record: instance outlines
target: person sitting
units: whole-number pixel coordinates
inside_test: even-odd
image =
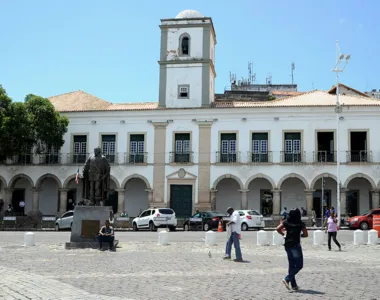
[[[115,251],[114,246],[114,230],[112,226],[111,227],[110,222],[108,219],[105,223],[105,226],[104,226],[100,229],[98,237],[99,245],[99,250],[102,250],[103,242],[109,243],[109,250],[111,251]]]

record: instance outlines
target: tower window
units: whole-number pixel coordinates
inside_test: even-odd
[[[188,35],[182,35],[180,39],[180,55],[189,55],[190,53],[190,39]]]
[[[178,88],[178,98],[181,99],[189,99],[189,85],[179,85]]]

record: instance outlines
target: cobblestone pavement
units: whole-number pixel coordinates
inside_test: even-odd
[[[289,294],[281,282],[287,270],[287,262],[283,247],[269,246],[256,246],[254,242],[254,233],[245,233],[241,242],[243,254],[246,263],[237,263],[223,260],[225,235],[218,233],[218,246],[206,247],[202,241],[176,241],[182,233],[170,233],[171,243],[167,246],[160,246],[152,240],[157,239],[157,233],[119,233],[120,247],[116,253],[86,249],[82,250],[64,250],[64,243],[69,237],[69,233],[36,233],[36,247],[22,247],[23,239],[22,233],[0,233],[0,299],[124,299],[147,299],[173,300],[190,299],[213,299],[217,300],[236,299],[380,299],[380,245],[372,246],[366,245],[356,246],[348,239],[342,243],[343,252],[327,251],[326,246],[312,246],[312,238],[302,240],[306,265],[297,278],[302,290]],[[137,235],[149,235],[149,241],[143,242]],[[203,233],[185,233],[198,238]]]

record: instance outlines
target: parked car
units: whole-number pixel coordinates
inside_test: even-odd
[[[138,217],[134,218],[132,222],[133,230],[136,231],[142,229],[149,229],[150,231],[154,231],[158,228],[164,228],[168,227],[170,231],[175,231],[177,224],[177,219],[174,211],[170,208],[149,208],[141,213]]]
[[[224,231],[226,226],[225,224],[229,221],[222,219],[228,217],[228,215],[227,214],[215,211],[206,211],[204,212],[200,212],[193,215],[192,217],[185,220],[183,227],[185,231],[194,230],[202,230],[207,231],[215,229],[217,229],[219,224],[219,221],[222,221],[222,224]]]
[[[380,209],[379,208],[375,209],[369,210],[357,216],[352,217],[348,219],[345,223],[345,225],[349,227],[351,229],[356,229],[367,230],[372,228],[373,224],[373,215],[380,215]]]
[[[242,231],[246,231],[250,229],[251,228],[264,229],[265,225],[265,221],[263,219],[263,215],[261,215],[258,211],[254,210],[238,210],[241,220],[241,229]]]
[[[56,231],[58,231],[64,229],[71,229],[73,221],[74,211],[72,210],[70,211],[68,211],[61,216],[61,217],[57,219],[55,223],[55,227]]]

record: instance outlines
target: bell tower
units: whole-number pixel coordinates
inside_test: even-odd
[[[159,107],[177,108],[208,107],[214,100],[214,85],[216,76],[214,64],[215,58],[215,53],[216,37],[211,17],[205,17],[197,11],[193,10],[184,10],[177,15],[174,19],[163,19],[160,26],[161,32],[161,47],[159,65],[160,65],[159,88]]]

